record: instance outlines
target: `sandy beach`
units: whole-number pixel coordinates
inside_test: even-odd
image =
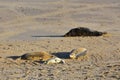
[[[0,0],[0,66],[0,80],[120,80],[120,0]],[[51,54],[65,54],[70,53],[70,51],[76,48],[80,48],[81,47],[86,48],[88,57],[81,60],[75,60],[58,56],[66,62],[65,64],[57,64],[49,65],[43,64],[39,62],[26,61],[22,60],[15,60],[15,57],[22,55],[29,52],[34,52],[45,51]],[[60,37],[71,29],[77,27],[86,27],[95,30],[106,32],[110,34],[110,36],[88,37]]]

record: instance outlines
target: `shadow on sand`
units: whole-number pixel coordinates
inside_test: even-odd
[[[63,37],[63,35],[40,35],[38,36],[31,36],[34,37]]]
[[[70,52],[58,52],[56,53],[52,53],[53,55],[59,58],[64,59],[69,59],[70,57],[69,58]]]
[[[15,60],[21,57],[22,56],[9,56],[6,58],[11,58],[11,59]]]

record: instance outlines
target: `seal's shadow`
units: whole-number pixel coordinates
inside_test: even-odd
[[[56,52],[58,53],[53,53],[51,54],[59,58],[64,59],[69,59],[70,57],[69,58],[70,52]]]
[[[14,60],[15,60],[21,57],[19,56],[9,56],[6,58],[10,58]]]
[[[63,35],[43,35],[35,36],[35,35],[31,37],[63,37]]]

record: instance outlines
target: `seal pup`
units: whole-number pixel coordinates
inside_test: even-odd
[[[107,34],[107,32],[103,32],[87,29],[89,28],[81,27],[76,27],[78,28],[74,28],[72,29],[63,36],[65,37],[69,37],[82,36],[102,36],[103,34]]]
[[[73,49],[70,53],[69,57],[72,59],[77,59],[86,55],[87,49],[85,48],[76,48],[78,49]]]
[[[45,60],[45,64],[54,64],[61,63],[65,64],[65,61],[57,57],[53,57],[55,58],[48,59],[46,62]]]
[[[34,52],[23,54],[20,58],[24,60],[36,60],[45,61],[53,57],[54,56],[44,51],[39,51],[41,52]]]

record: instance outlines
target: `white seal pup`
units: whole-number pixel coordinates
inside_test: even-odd
[[[70,53],[69,57],[72,59],[77,59],[82,56],[85,56],[87,51],[87,49],[85,48],[76,48],[78,49],[73,49]]]
[[[46,62],[45,60],[45,64],[54,64],[61,63],[65,64],[65,61],[57,57],[53,57],[55,58],[48,59]]]

